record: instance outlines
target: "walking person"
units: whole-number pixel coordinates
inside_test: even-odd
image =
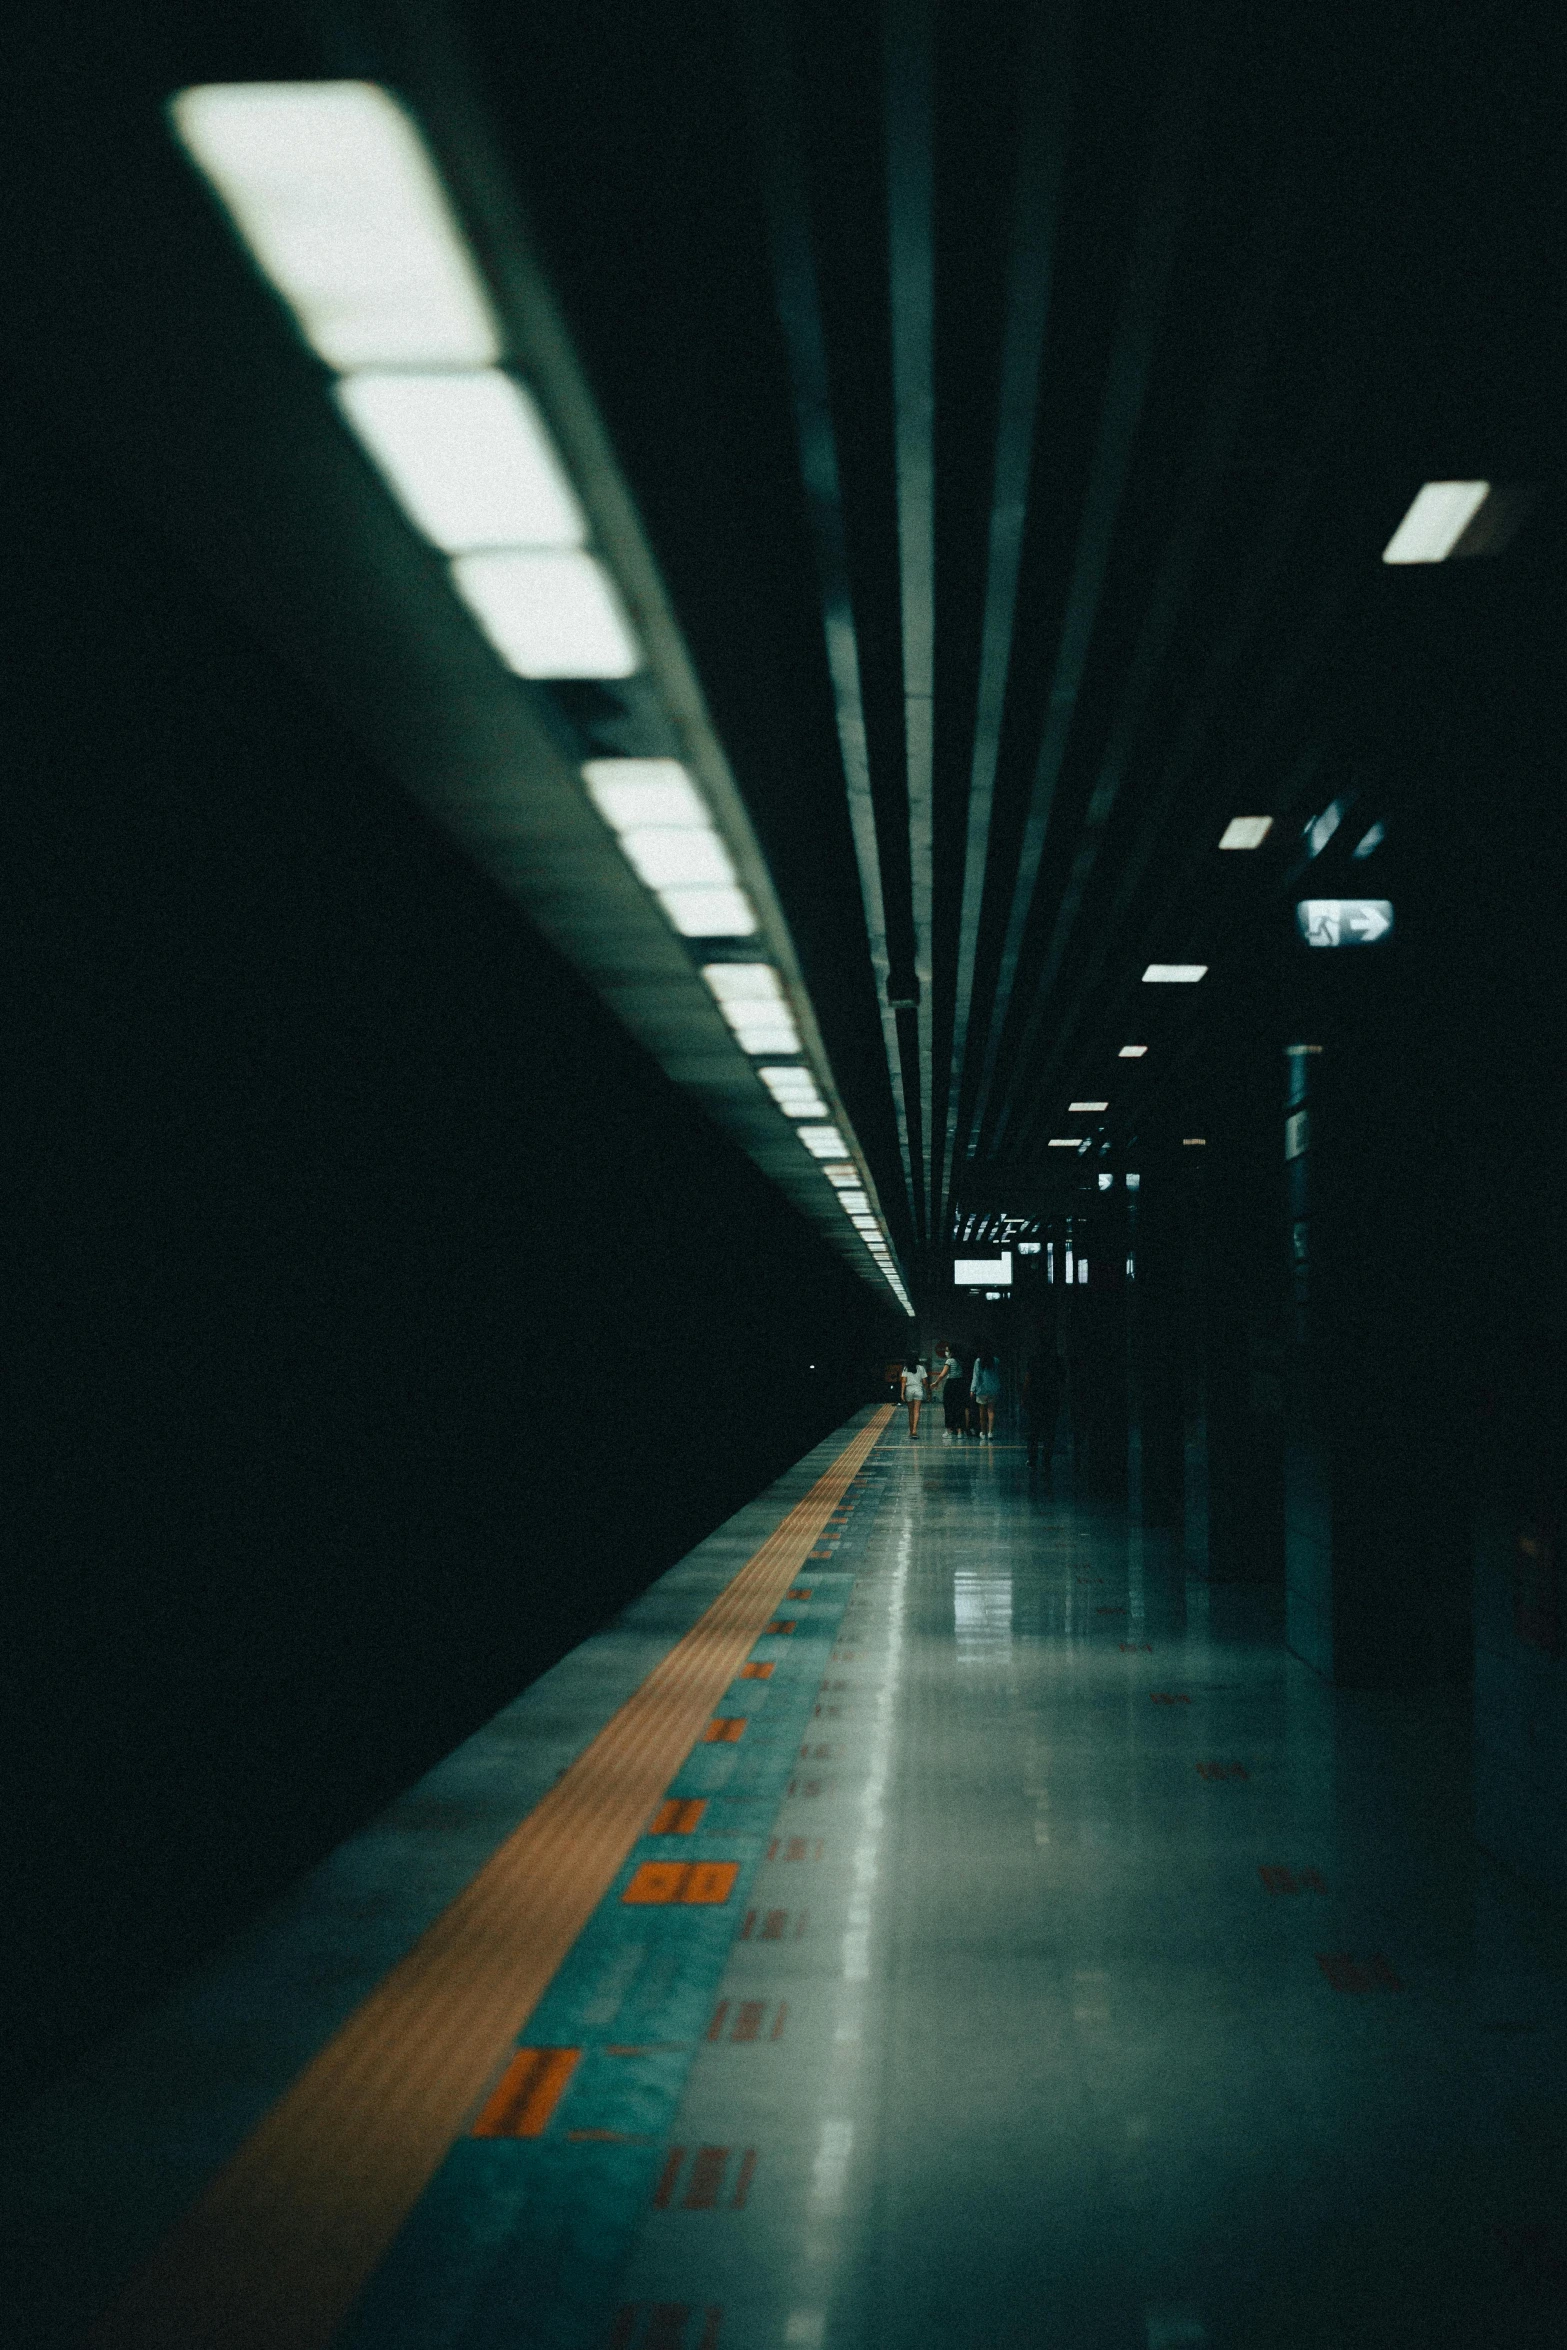
[[[927,1376],[924,1366],[915,1358],[908,1358],[901,1376],[901,1396],[908,1409],[910,1438],[917,1439],[920,1414],[927,1392]]]
[[[948,1437],[963,1437],[969,1404],[967,1364],[962,1357],[948,1353],[948,1365],[941,1389],[945,1431]]]
[[[980,1441],[994,1442],[995,1409],[1000,1397],[1001,1387],[999,1360],[995,1352],[987,1349],[981,1353],[976,1361],[971,1378],[971,1392],[978,1415]]]
[[[937,1349],[933,1364],[930,1385],[930,1400],[933,1404],[938,1400],[942,1401],[944,1417],[946,1419],[946,1391],[952,1373],[956,1366],[948,1341],[942,1340],[937,1341]]]

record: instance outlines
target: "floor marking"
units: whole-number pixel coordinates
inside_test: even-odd
[[[745,2208],[757,2165],[756,2149],[746,2148],[743,2154],[735,2191],[730,2208],[737,2210]]]
[[[1328,1889],[1319,1871],[1314,1868],[1296,1871],[1284,1866],[1260,1865],[1259,1874],[1265,1889],[1270,1895],[1279,1894],[1293,1895],[1304,1890],[1324,1895]]]
[[[710,2042],[719,2040],[722,2036],[723,2027],[730,2003],[727,1999],[718,2002],[712,2019],[705,2036]]]
[[[472,2127],[471,2136],[482,2138],[530,2138],[542,2135],[582,2055],[581,2048],[525,2049],[518,2050]]]
[[[717,2208],[731,2149],[725,2146],[702,2146],[696,2153],[681,2208],[685,2210],[709,2210]]]
[[[325,2350],[460,2132],[468,2114],[616,1877],[653,1810],[872,1449],[894,1416],[882,1405],[441,1915],[298,2076],[118,2296],[88,2337],[93,2350]]]
[[[799,1751],[800,1760],[827,1760],[833,1757],[833,1749],[830,1744],[818,1743],[814,1745],[807,1743],[802,1745]]]
[[[764,1627],[764,1636],[790,1636],[797,1630],[797,1619],[776,1619]]]
[[[609,2129],[575,2129],[564,2132],[566,2140],[571,2143],[608,2143],[638,2145],[650,2145],[658,2142],[651,2134],[635,2134]]]
[[[705,1799],[676,1799],[670,1798],[661,1805],[648,1831],[650,1835],[689,1834],[696,1830],[707,1807]]]
[[[1316,1953],[1317,1964],[1335,1991],[1358,1994],[1368,1993],[1378,1989],[1394,1992],[1402,1991],[1404,1986],[1384,1956],[1378,1953],[1361,1962],[1348,1953]]]
[[[1237,1762],[1212,1761],[1199,1763],[1195,1766],[1199,1777],[1211,1782],[1249,1779],[1249,1773],[1245,1766]]]
[[[740,1667],[738,1678],[761,1680],[765,1680],[771,1677],[775,1670],[775,1663],[771,1661],[748,1661]]]
[[[824,1854],[824,1840],[818,1839],[812,1841],[801,1835],[791,1835],[786,1838],[774,1837],[770,1842],[766,1855],[767,1862],[783,1864],[813,1860],[820,1861]]]
[[[652,2201],[655,2209],[668,2209],[672,2197],[675,2183],[684,2160],[685,2148],[677,2146],[671,2149],[659,2178]]]
[[[623,1903],[634,1905],[717,1905],[727,1901],[739,1874],[739,1862],[645,1862],[637,1868],[621,1897]]]
[[[1120,1642],[1118,1646],[1121,1653],[1152,1653],[1152,1644],[1147,1642]]]
[[[741,2004],[734,2028],[730,2036],[733,2042],[746,2043],[754,2041],[760,2037],[762,2023],[768,2002],[763,2001],[746,2001]]]
[[[787,1600],[799,1602],[809,1601],[812,1597],[812,1587],[797,1587],[788,1590],[784,1595]]]
[[[718,1717],[708,1722],[702,1733],[700,1743],[738,1743],[745,1729],[747,1717]]]
[[[1150,1702],[1157,1705],[1171,1706],[1178,1705],[1190,1705],[1192,1700],[1189,1694],[1183,1693],[1150,1692]]]
[[[770,2041],[777,2042],[782,2038],[788,2013],[788,2001],[780,2002],[775,2021],[769,2036]]]

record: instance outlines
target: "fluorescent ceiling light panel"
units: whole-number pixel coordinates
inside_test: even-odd
[[[1197,1137],[1183,1138],[1183,1147],[1205,1147],[1207,1138]]]
[[[863,1180],[858,1170],[851,1165],[825,1167],[823,1171],[831,1183],[838,1188],[842,1188],[861,1185]]]
[[[1225,850],[1253,850],[1261,846],[1274,825],[1272,816],[1245,816],[1231,818],[1218,842],[1219,848]]]
[[[870,1212],[868,1196],[865,1190],[841,1190],[837,1195],[844,1210],[852,1216],[864,1216]]]
[[[757,933],[757,920],[749,900],[740,889],[694,888],[676,888],[659,891],[660,901],[678,931],[688,937],[752,937]]]
[[[1078,1152],[1085,1147],[1083,1138],[1074,1136],[1069,1138],[1050,1138],[1048,1144],[1049,1148],[1068,1148]]]
[[[1384,565],[1428,564],[1441,561],[1449,555],[1489,494],[1491,486],[1488,481],[1431,481],[1422,486],[1381,555]]]
[[[1189,984],[1199,982],[1206,974],[1208,965],[1151,963],[1143,972],[1144,983]]]
[[[1126,1045],[1119,1049],[1118,1057],[1129,1058],[1144,1057],[1149,1049],[1146,1045]]]
[[[1308,846],[1308,853],[1312,858],[1321,853],[1336,832],[1345,812],[1344,803],[1336,800],[1304,827],[1303,834]]]
[[[684,767],[678,761],[666,759],[606,759],[587,762],[582,770],[588,791],[600,815],[618,834],[643,825],[701,829],[711,824],[709,810]]]
[[[1107,1101],[1080,1100],[1069,1102],[1069,1113],[1093,1113],[1105,1111],[1110,1107]]]
[[[836,1127],[831,1125],[808,1125],[796,1128],[799,1139],[811,1154],[819,1158],[838,1157],[842,1155],[846,1146]]]
[[[455,373],[356,372],[334,386],[337,403],[413,524],[430,541],[450,554],[495,547],[575,548],[586,538],[586,525],[579,505],[531,399],[509,376],[493,370]]]
[[[726,849],[710,824],[697,828],[637,826],[619,833],[621,847],[640,878],[654,890],[680,886],[735,888],[736,874]]]
[[[827,1118],[828,1110],[809,1071],[802,1068],[762,1067],[757,1073],[780,1108],[789,1116]]]
[[[745,1051],[758,1054],[799,1053],[800,1042],[775,969],[764,963],[735,963],[705,964],[702,973],[724,1017]],[[841,1143],[829,1156],[845,1157],[847,1148]]]
[[[640,666],[640,654],[609,579],[594,557],[581,550],[529,550],[505,549],[458,555],[451,565],[455,585],[502,660],[517,674],[531,680],[628,677]]]
[[[1370,856],[1382,843],[1386,836],[1385,823],[1379,820],[1370,827],[1358,843],[1352,853],[1355,860],[1362,860]]]
[[[386,90],[370,82],[298,82],[200,85],[177,94],[168,108],[177,136],[222,200],[261,271],[288,304],[305,339],[327,364],[340,371],[369,367],[483,368],[501,357],[500,337],[482,280],[419,129]]]

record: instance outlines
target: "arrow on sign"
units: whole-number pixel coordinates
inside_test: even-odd
[[[1333,947],[1375,943],[1393,930],[1394,906],[1388,901],[1359,899],[1355,900],[1308,900],[1299,902],[1296,909],[1299,931],[1308,945],[1315,947]]]

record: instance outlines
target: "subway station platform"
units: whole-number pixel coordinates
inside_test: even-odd
[[[846,1425],[457,1752],[168,2005],[40,2104],[3,2147],[19,2342],[166,2350],[776,2350],[1347,2350],[1559,2343],[1567,2316],[1567,2239],[1558,2192],[1567,2140],[1567,1985],[1560,1925],[1474,1844],[1461,1699],[1335,1692],[1285,1649],[1277,1594],[1195,1583],[1149,1539],[1028,1467],[1021,1445],[909,1436],[884,1407]]]

